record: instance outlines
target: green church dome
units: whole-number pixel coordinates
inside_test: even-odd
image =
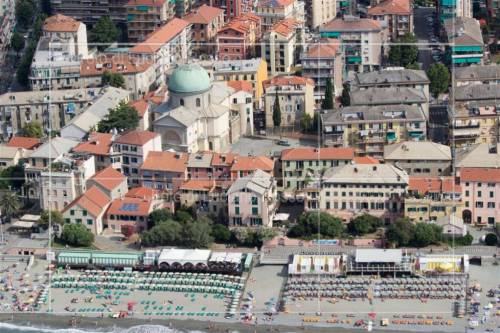
[[[169,79],[168,84],[168,89],[173,92],[182,93],[193,93],[205,91],[209,89],[211,84],[210,78],[206,70],[197,64],[184,64],[186,65],[181,65],[175,69]]]

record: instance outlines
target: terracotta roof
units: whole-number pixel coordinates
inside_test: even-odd
[[[220,15],[223,15],[224,10],[216,7],[209,6],[205,4],[183,17],[183,19],[191,23],[202,24],[206,24],[210,23]]]
[[[144,187],[134,187],[129,190],[125,195],[125,197],[136,198],[143,198],[151,200],[160,193],[158,190],[152,188]]]
[[[85,142],[80,143],[80,144],[73,148],[73,151],[78,152],[84,152],[95,155],[109,155],[112,142],[113,135],[109,133],[103,133],[93,132],[89,135],[89,139]]]
[[[352,160],[354,157],[354,148],[336,148],[332,147],[326,148],[314,148],[302,147],[300,148],[294,148],[283,150],[281,156],[282,160],[286,161],[295,160]]]
[[[244,34],[249,32],[252,27],[253,26],[249,23],[254,23],[255,25],[259,25],[260,23],[260,17],[255,15],[251,13],[245,13],[234,18],[221,29],[218,33],[219,33],[225,30],[232,29],[236,30]]]
[[[232,165],[233,161],[238,156],[232,153],[214,153],[211,164],[212,163],[213,166],[228,166]]]
[[[162,152],[155,151],[151,151],[142,165],[140,169],[147,170],[153,170],[173,172],[185,172],[187,168],[188,159],[188,155],[185,153],[180,153],[164,151]]]
[[[258,3],[258,7],[284,7],[292,4],[296,1],[294,0],[266,0],[262,1],[259,1]]]
[[[144,117],[144,116],[146,112],[149,108],[149,105],[147,101],[143,99],[140,100],[130,101],[129,104],[131,106],[136,110],[140,118]]]
[[[456,184],[454,177],[421,177],[409,176],[409,190],[412,191],[417,192],[422,195],[426,195],[429,193],[461,193],[461,186]]]
[[[66,16],[61,14],[57,14],[48,18],[44,21],[43,30],[47,32],[77,32],[79,28],[81,23],[71,17]]]
[[[461,181],[474,181],[489,182],[493,182],[497,183],[500,182],[500,168],[461,168],[460,175]]]
[[[339,52],[340,45],[340,41],[338,39],[330,38],[325,38],[320,40],[318,44],[313,44],[307,51],[307,58],[332,58],[336,56]]]
[[[180,189],[183,190],[199,190],[210,191],[215,185],[214,181],[212,180],[205,180],[191,179],[186,181],[181,185]]]
[[[274,24],[270,29],[270,30],[279,34],[285,37],[289,37],[295,30],[297,28],[301,26],[301,23],[297,20],[293,18],[289,18],[287,19],[281,20]]]
[[[380,3],[379,4],[368,9],[368,14],[371,15],[397,14],[404,15],[404,14],[408,15],[411,13],[410,0],[387,0]]]
[[[161,86],[160,88],[155,91],[151,92],[150,92],[143,98],[147,101],[156,105],[159,105],[166,101],[166,98],[168,90],[166,86]]]
[[[265,81],[263,83],[264,88],[266,88],[270,86],[274,86],[279,85],[277,86],[294,85],[304,85],[309,84],[314,85],[314,81],[312,80],[313,79],[296,76],[277,76],[273,78]]]
[[[150,200],[140,198],[128,197],[124,197],[122,198],[118,198],[112,201],[106,213],[107,217],[112,214],[115,215],[138,216],[148,216],[152,208],[152,201]]]
[[[113,190],[124,181],[126,180],[126,176],[114,169],[110,165],[108,167],[98,172],[92,177],[90,179],[101,185],[103,187],[109,190]]]
[[[320,30],[331,31],[344,31],[348,32],[357,31],[361,31],[382,30],[380,22],[372,19],[362,18],[337,18],[327,23],[320,28]]]
[[[156,136],[160,135],[154,132],[140,130],[134,129],[136,130],[131,130],[120,135],[115,141],[117,143],[123,144],[138,145],[143,145],[151,140],[153,140]]]
[[[91,76],[101,76],[104,72],[108,71],[113,73],[130,74],[143,72],[153,65],[153,60],[141,59],[132,56],[120,54],[121,55],[112,55],[100,56],[96,58],[87,59],[83,59],[80,64],[80,75],[84,77]]]
[[[184,20],[176,18],[174,18],[168,22],[164,25],[148,35],[145,41],[134,46],[130,51],[132,53],[153,53],[159,50],[163,45],[167,43],[176,36],[184,30],[190,23]]]
[[[237,91],[245,91],[251,93],[253,93],[253,89],[252,84],[250,81],[244,81],[234,80],[230,80],[232,81],[227,81],[227,85]]]
[[[31,150],[35,148],[39,145],[41,144],[41,143],[40,139],[36,138],[27,137],[13,136],[7,144],[7,146],[12,147],[22,148],[26,149]]]
[[[251,171],[259,169],[268,172],[273,172],[274,166],[274,161],[269,158],[265,156],[239,156],[234,159],[233,164],[230,171]]]
[[[378,164],[380,163],[379,160],[369,156],[357,156],[359,157],[354,157],[354,162],[357,164]]]
[[[165,0],[129,0],[126,6],[148,6],[161,7],[167,1]]]
[[[86,210],[91,216],[95,217],[99,216],[110,202],[110,198],[104,193],[95,186],[93,186],[80,196],[78,197],[63,209],[62,213],[64,213],[70,209],[75,205],[77,205]]]

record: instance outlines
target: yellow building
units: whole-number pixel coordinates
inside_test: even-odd
[[[254,59],[242,60],[225,60],[215,61],[213,65],[213,75],[215,81],[230,81],[234,80],[251,82],[252,86],[253,95],[255,103],[259,103],[264,92],[262,83],[268,79],[267,62],[260,58],[252,58]]]

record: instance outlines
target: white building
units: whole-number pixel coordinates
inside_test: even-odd
[[[48,37],[57,37],[65,39],[72,39],[75,43],[75,50],[77,55],[84,59],[89,57],[87,38],[87,30],[85,24],[74,19],[74,18],[59,14],[56,14],[46,19],[42,29],[43,36]]]
[[[343,272],[343,266],[345,265],[347,258],[345,255],[293,255],[292,262],[288,266],[288,275],[338,275]]]

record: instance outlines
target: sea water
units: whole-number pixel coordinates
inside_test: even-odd
[[[57,329],[53,329],[49,327],[41,327],[19,326],[7,323],[0,323],[0,333],[205,333],[201,331],[185,331],[158,325],[141,325],[128,328],[108,328],[100,330],[96,329],[89,330],[72,328]]]

